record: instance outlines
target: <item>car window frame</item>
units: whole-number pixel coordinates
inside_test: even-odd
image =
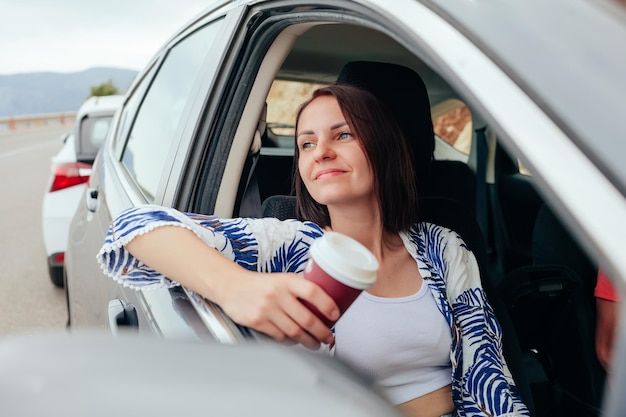
[[[211,184],[220,183],[235,132],[239,127],[244,105],[231,105],[240,97],[246,97],[246,103],[251,85],[246,89],[239,84],[242,79],[241,73],[251,74],[257,71],[249,65],[242,65],[242,49],[248,34],[245,26],[250,22],[249,15],[250,9],[247,5],[230,9],[226,17],[229,30],[224,29],[222,38],[223,46],[213,58],[214,72],[213,77],[205,77],[196,89],[197,93],[194,103],[189,107],[189,112],[194,114],[198,123],[186,123],[183,129],[185,141],[181,143],[163,194],[163,203],[182,210],[200,213],[213,213],[214,204],[209,203],[214,192]],[[249,75],[242,78],[250,79]]]

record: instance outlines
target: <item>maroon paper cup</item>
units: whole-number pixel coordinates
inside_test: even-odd
[[[304,278],[317,284],[334,299],[340,310],[342,315],[363,290],[370,288],[375,283],[379,266],[376,257],[363,245],[357,241],[345,235],[335,232],[326,232],[323,236],[314,241],[310,249],[310,257],[304,272]],[[330,327],[334,324],[309,303],[302,301],[305,305],[319,317],[324,323]]]

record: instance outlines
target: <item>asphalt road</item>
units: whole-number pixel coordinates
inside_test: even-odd
[[[36,128],[14,132],[0,132],[0,337],[22,333],[64,329],[67,318],[65,292],[52,284],[47,274],[46,255],[43,242],[41,215],[43,195],[47,185],[51,158],[61,147],[60,134],[69,131],[71,127],[58,125],[44,128]]]

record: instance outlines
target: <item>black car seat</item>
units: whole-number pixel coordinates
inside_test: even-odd
[[[473,214],[476,206],[476,177],[468,165],[458,161],[438,160],[433,159],[435,141],[429,96],[422,78],[413,70],[407,67],[395,64],[369,61],[354,61],[346,64],[342,69],[337,79],[337,84],[353,85],[370,91],[388,106],[396,117],[408,141],[418,183],[418,193],[424,197],[446,197],[460,204]]]
[[[387,63],[367,61],[354,61],[344,65],[335,83],[355,86],[369,91],[382,101],[394,114],[409,142],[409,146],[418,183],[419,190],[427,183],[434,150],[435,141],[429,99],[426,87],[421,77],[413,70],[404,66]]]
[[[533,403],[522,360],[522,353],[506,308],[487,275],[487,255],[486,244],[474,213],[475,179],[471,170],[465,166],[466,170],[458,169],[458,163],[454,161],[442,161],[438,164],[433,161],[434,135],[427,90],[420,76],[409,68],[393,64],[359,61],[346,64],[338,77],[337,83],[352,85],[368,90],[385,102],[396,116],[409,143],[420,189],[419,214],[421,221],[426,221],[446,227],[459,233],[476,256],[483,280],[483,285],[491,304],[503,330],[503,350],[508,364],[523,399],[532,411]],[[296,218],[295,207],[295,196],[271,196],[262,203],[263,216],[282,219]],[[449,192],[453,187],[446,187],[446,183],[461,184],[459,196]],[[463,185],[468,185],[472,194],[469,198]],[[432,172],[438,174],[434,178]],[[428,190],[427,194],[421,190]]]
[[[599,416],[605,375],[595,353],[595,299],[593,295],[597,271],[586,255],[545,203],[539,210],[533,231],[532,244],[533,264],[517,268],[508,274],[499,286],[500,291],[512,318],[522,349],[528,363],[538,363],[539,367],[528,367],[532,372],[529,376],[539,416]]]
[[[499,266],[502,271],[502,277],[515,268],[533,263],[533,231],[539,209],[544,203],[543,199],[538,193],[534,185],[532,176],[521,173],[517,159],[512,157],[498,144],[495,152],[494,183],[492,187],[491,210],[493,214],[493,235],[495,249],[498,254]]]

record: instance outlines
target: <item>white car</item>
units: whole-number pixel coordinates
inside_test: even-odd
[[[534,416],[625,417],[626,413],[626,308],[621,311],[622,341],[616,349],[616,362],[609,374],[615,397],[603,396],[606,373],[599,365],[594,345],[596,308],[593,290],[600,265],[626,298],[626,163],[626,123],[622,123],[626,93],[626,10],[609,1],[289,0],[219,0],[174,34],[137,77],[95,163],[92,177],[71,223],[65,266],[71,331],[90,328],[109,329],[114,334],[130,331],[166,339],[187,339],[236,344],[257,341],[257,334],[231,320],[219,307],[185,287],[133,290],[105,276],[95,256],[104,244],[110,222],[127,208],[154,203],[188,212],[223,217],[295,217],[292,188],[295,110],[317,84],[352,83],[368,89],[385,101],[405,129],[420,187],[419,219],[455,230],[477,257],[486,294],[502,330],[502,350],[520,395]],[[209,415],[247,415],[238,406],[258,403],[235,389],[227,396],[211,388],[203,398]],[[169,355],[190,378],[200,375],[213,379],[216,386],[228,379],[224,375],[181,364],[186,352]],[[278,358],[266,375],[273,378],[279,368],[315,382],[318,376]],[[157,362],[148,375],[169,378],[161,387],[178,385]],[[243,360],[228,380],[251,382],[235,372],[251,370]],[[129,348],[135,365],[148,349]],[[216,405],[225,398],[232,399],[233,407],[224,412]],[[327,403],[326,414],[345,416],[338,408]],[[280,415],[259,405],[259,415]],[[258,389],[269,393],[267,380],[259,380]],[[120,368],[120,375],[135,374],[134,368]],[[284,390],[280,403],[296,397]],[[483,415],[460,410],[461,417]],[[492,337],[486,325],[484,337]]]
[[[64,144],[62,148],[52,159],[50,179],[43,199],[42,220],[43,235],[50,277],[53,284],[62,288],[64,284],[64,269],[63,265],[68,236],[69,224],[81,197],[91,172],[92,165],[96,155],[108,133],[112,118],[123,103],[124,95],[111,95],[113,96],[90,97],[81,106],[77,113],[76,120],[71,133],[63,135]]]

